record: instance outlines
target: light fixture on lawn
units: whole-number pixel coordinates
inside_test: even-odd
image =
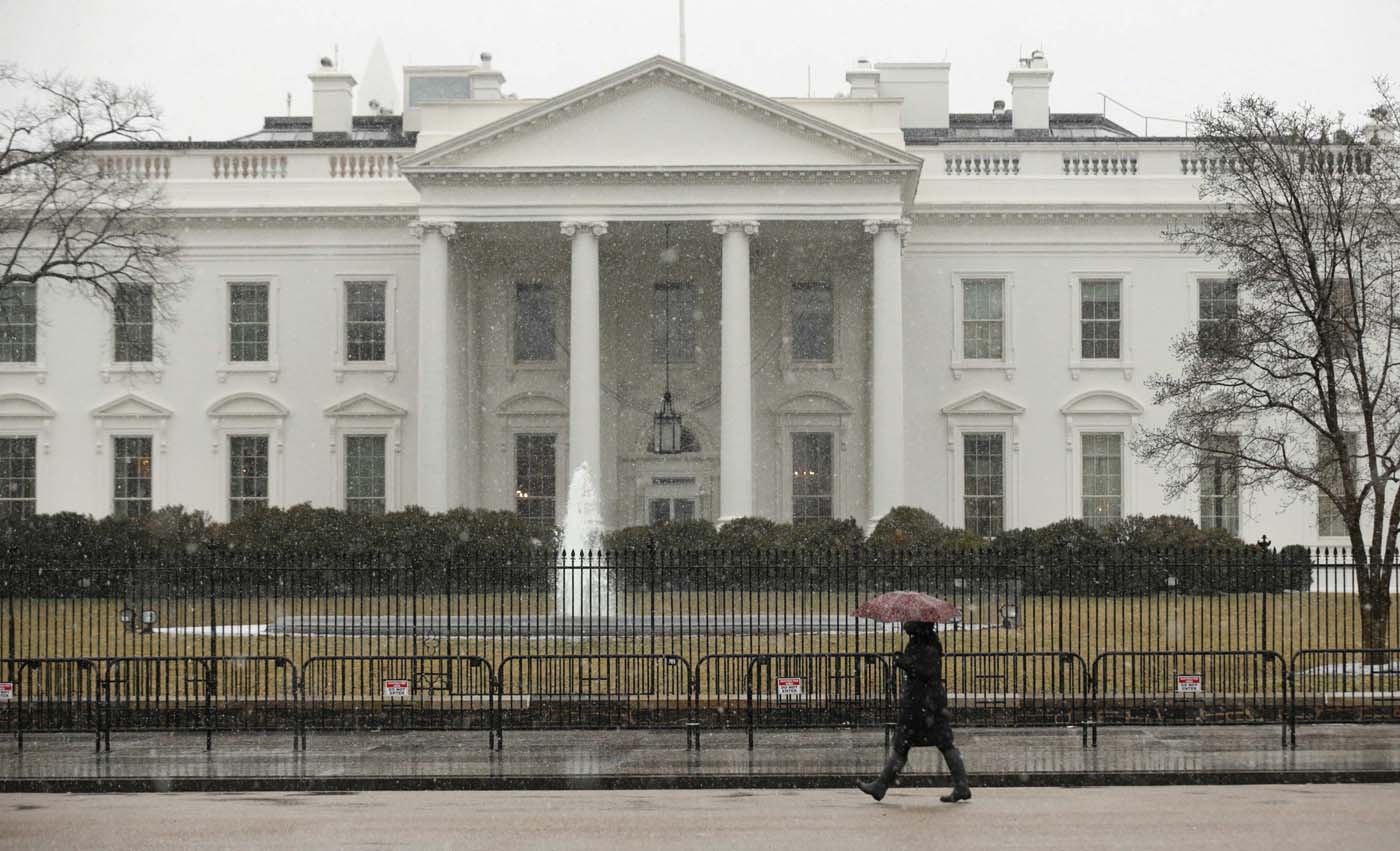
[[[134,609],[128,607],[122,609],[119,615],[119,620],[128,631],[135,631],[136,621],[136,613]]]
[[[671,284],[663,284],[665,295],[665,387],[659,411],[654,416],[654,450],[656,454],[677,454],[683,452],[683,437],[682,416],[674,410],[670,385],[670,337],[671,325],[670,304]]]
[[[1018,606],[1014,603],[1008,603],[1000,607],[1001,623],[1003,629],[1016,629],[1018,620]]]
[[[158,621],[158,613],[153,610],[143,610],[141,613],[141,629],[143,633],[152,633]]]

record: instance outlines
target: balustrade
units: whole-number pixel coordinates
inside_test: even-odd
[[[1064,154],[1063,159],[1064,174],[1068,176],[1117,176],[1136,175],[1138,171],[1138,157],[1136,153],[1113,152]]]
[[[944,155],[945,163],[945,174],[952,176],[1003,176],[1018,175],[1020,171],[1020,155],[1016,153],[949,153]]]
[[[283,179],[287,178],[288,156],[280,154],[215,154],[212,159],[212,175],[215,180],[250,180]]]

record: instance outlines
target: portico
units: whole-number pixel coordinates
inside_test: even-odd
[[[902,244],[920,160],[893,148],[661,57],[449,138],[450,117],[425,108],[423,122],[443,139],[401,162],[401,171],[421,192],[418,324],[417,501],[432,511],[460,505],[515,509],[517,500],[539,500],[540,517],[561,509],[567,473],[586,462],[599,480],[609,526],[645,522],[659,510],[723,520],[758,514],[784,520],[820,511],[870,521],[904,500]],[[646,440],[651,413],[661,396],[662,354],[670,361],[674,395],[688,434],[687,452],[659,456]],[[549,481],[540,466],[554,464],[551,495],[522,484]],[[660,328],[674,329],[677,339],[660,343]],[[791,480],[811,475],[807,491]]]

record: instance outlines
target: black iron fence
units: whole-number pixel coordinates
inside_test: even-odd
[[[498,745],[503,729],[681,728],[698,747],[699,729],[826,725],[881,727],[891,721],[899,684],[888,659],[904,645],[899,627],[855,619],[848,614],[865,598],[894,588],[924,591],[957,602],[963,618],[942,631],[950,703],[961,724],[1098,726],[1119,723],[1217,723],[1400,719],[1391,654],[1361,650],[1362,614],[1352,566],[1343,552],[1198,551],[1123,549],[928,554],[632,551],[563,559],[551,552],[486,553],[463,546],[450,552],[298,555],[241,552],[139,553],[76,557],[8,550],[0,580],[1,724],[18,732],[175,729],[204,731],[290,729],[302,745],[308,731],[343,729],[427,729],[483,731]],[[1385,643],[1400,648],[1400,621],[1391,618]]]

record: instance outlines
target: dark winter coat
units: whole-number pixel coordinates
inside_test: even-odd
[[[912,745],[942,747],[953,740],[947,710],[947,695],[942,676],[942,648],[935,632],[928,631],[912,633],[904,651],[896,655],[895,664],[903,674],[898,724]]]

